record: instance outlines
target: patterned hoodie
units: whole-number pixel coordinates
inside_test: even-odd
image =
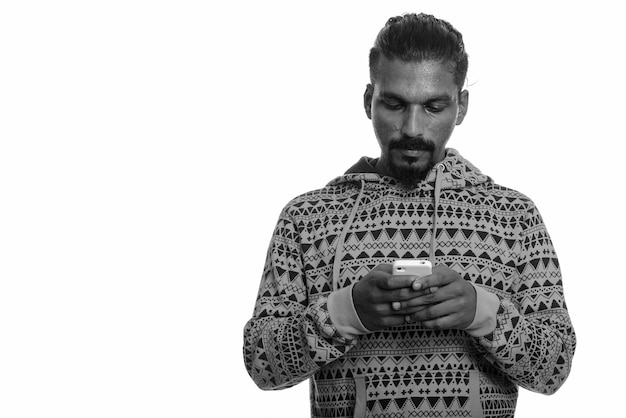
[[[568,377],[576,342],[564,298],[559,264],[550,237],[532,200],[520,193],[496,184],[453,149],[447,149],[447,155],[415,189],[407,189],[393,179],[376,173],[374,160],[366,157],[325,187],[296,197],[283,209],[271,241],[253,316],[244,328],[244,360],[250,376],[261,389],[285,389],[310,378],[311,416],[319,417],[513,417],[519,386],[548,395],[555,392]],[[414,323],[371,332],[360,323],[351,298],[351,287],[376,266],[402,258],[430,258],[431,262],[448,266],[474,285],[477,292],[477,311],[473,324],[466,330],[431,330]]]

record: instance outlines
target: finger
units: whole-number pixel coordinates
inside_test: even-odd
[[[404,316],[405,320],[405,323],[413,323],[418,322],[424,327],[430,329],[462,329],[464,326],[461,325],[461,315],[457,313],[453,313],[453,314],[435,317],[431,319],[423,319],[422,316],[417,313],[413,314],[408,314]]]
[[[414,281],[412,285],[413,290],[418,291],[417,296],[432,294],[436,293],[439,288],[439,287],[435,286],[427,287],[423,287],[422,283],[418,281]]]
[[[414,292],[411,291],[410,288],[401,288],[403,289],[389,290],[385,291],[383,294],[379,295],[378,303],[387,303],[391,306],[392,310],[397,311],[403,310],[410,306],[405,304],[406,302],[411,300],[414,296]]]
[[[415,314],[427,308],[429,306],[421,306],[419,307],[402,307],[398,310],[394,310],[393,314],[396,315],[401,315],[414,317]]]
[[[414,282],[417,278],[417,276],[407,275],[398,275],[394,276],[390,274],[384,278],[386,279],[381,281],[379,284],[379,288],[386,290],[393,290],[406,288],[410,289]]]
[[[426,295],[424,296],[412,298],[408,300],[401,301],[401,305],[399,311],[402,311],[402,313],[412,313],[423,310],[424,308],[432,305],[439,302],[433,299],[433,296]]]
[[[411,316],[416,320],[421,322],[434,320],[438,318],[445,317],[452,315],[458,315],[459,311],[458,308],[458,304],[451,300],[447,300],[440,303],[438,303],[419,308]]]
[[[414,290],[411,286],[409,293],[407,293],[410,299],[416,298],[433,294],[439,289],[436,287],[426,288],[419,290]]]
[[[387,302],[391,304],[395,302],[400,302],[398,310],[404,308],[433,303],[435,301],[443,300],[441,299],[443,298],[435,299],[429,288],[421,291],[415,291],[410,287],[403,287],[395,289],[381,289],[383,290],[379,296],[378,302]]]
[[[439,287],[443,285],[443,277],[436,274],[432,274],[427,276],[421,277],[415,280],[412,284],[412,288],[416,291],[429,289],[433,287],[437,288],[434,291],[430,291],[430,293],[434,293]]]
[[[448,292],[442,289],[427,288],[417,292],[414,292],[408,300],[404,300],[402,307],[405,308],[413,308],[417,307],[428,306],[442,302],[451,298]],[[398,298],[396,300],[403,300]]]
[[[413,289],[416,290],[431,288],[431,293],[435,293],[439,288],[444,286],[452,282],[456,279],[458,274],[452,270],[444,266],[439,266],[434,267],[431,275],[422,277],[415,281],[413,285]]]

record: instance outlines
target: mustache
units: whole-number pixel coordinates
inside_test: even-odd
[[[398,148],[410,150],[427,151],[434,152],[435,148],[434,142],[427,140],[422,137],[412,137],[404,136],[400,139],[396,140],[390,142],[388,148],[390,150]]]

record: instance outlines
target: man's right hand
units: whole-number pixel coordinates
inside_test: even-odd
[[[358,282],[354,286],[352,290],[352,296],[356,311],[363,325],[371,331],[376,331],[405,323],[405,317],[408,312],[400,311],[398,302],[406,301],[425,293],[422,291],[416,291],[411,288],[416,276],[392,276],[392,264],[379,264]],[[393,309],[395,304],[397,309]]]

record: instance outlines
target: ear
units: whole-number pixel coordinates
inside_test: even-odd
[[[364,106],[366,114],[369,119],[371,119],[371,110],[374,88],[372,84],[368,84],[364,93]]]
[[[469,101],[469,92],[466,90],[464,90],[459,93],[458,100],[458,112],[456,120],[456,125],[460,125],[463,121],[467,113]]]

